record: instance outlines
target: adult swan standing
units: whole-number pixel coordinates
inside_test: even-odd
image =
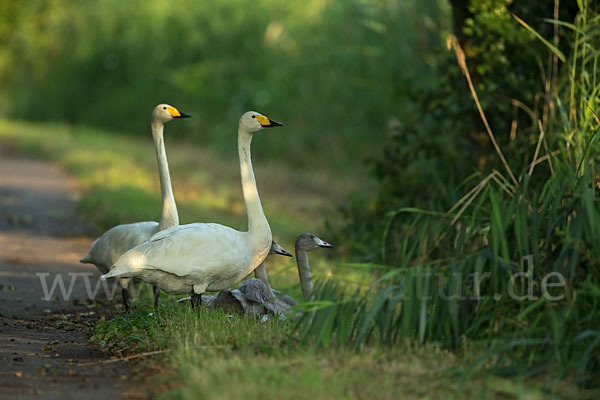
[[[177,118],[189,118],[190,116],[167,104],[160,104],[154,108],[151,118],[151,128],[156,152],[162,199],[162,214],[159,222],[149,221],[120,225],[113,227],[93,242],[88,254],[80,262],[93,264],[105,275],[122,254],[140,244],[159,231],[179,224],[179,219],[171,183],[163,136],[165,123]],[[123,302],[127,311],[129,310],[129,296],[128,287],[130,279],[119,279],[122,290]],[[158,288],[154,287],[155,307],[158,302],[159,292]]]
[[[248,217],[248,232],[241,232],[219,224],[209,223],[197,223],[169,228],[152,236],[149,240],[123,254],[117,261],[111,271],[100,278],[104,279],[114,277],[130,277],[139,278],[171,294],[192,294],[192,305],[201,303],[201,294],[206,291],[219,291],[230,287],[253,271],[267,256],[272,244],[271,230],[262,208],[252,167],[250,147],[253,134],[261,129],[283,125],[255,112],[245,112],[239,120],[238,135],[238,148],[241,176],[242,190]]]

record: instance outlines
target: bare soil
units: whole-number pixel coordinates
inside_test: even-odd
[[[70,273],[91,273],[90,283],[94,288],[100,274],[93,266],[81,264],[77,261],[87,253],[92,240],[84,234],[89,229],[76,213],[77,182],[62,170],[48,163],[18,156],[5,144],[0,143],[0,399],[96,399],[145,398],[144,392],[138,391],[135,384],[140,371],[123,361],[106,363],[115,356],[88,343],[90,328],[101,315],[106,313],[100,303],[89,300],[85,284],[80,275],[75,281],[71,295],[65,300],[58,287],[51,300],[45,300],[39,273],[45,273],[49,289],[57,274],[62,274],[67,290],[70,285]]]

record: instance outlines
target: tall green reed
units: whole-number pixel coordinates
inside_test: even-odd
[[[484,178],[447,213],[443,215],[416,209],[402,209],[388,213],[382,244],[382,259],[390,266],[368,293],[345,296],[334,282],[324,282],[317,286],[315,301],[322,306],[313,314],[305,315],[299,325],[305,339],[322,346],[351,346],[357,349],[373,344],[393,346],[407,340],[420,343],[431,342],[457,350],[466,339],[487,347],[475,364],[484,365],[499,374],[535,375],[544,372],[559,378],[570,377],[583,386],[598,387],[600,371],[600,224],[597,134],[600,124],[596,111],[600,86],[597,79],[598,42],[600,17],[587,12],[587,4],[580,2],[580,13],[574,24],[548,20],[572,36],[574,50],[568,62],[552,69],[554,86],[548,84],[543,114],[537,122],[539,130],[532,135],[529,160],[521,173],[513,177],[509,161],[505,162],[505,173],[494,171]],[[560,58],[556,48],[550,48],[551,60]],[[473,96],[478,104],[475,88],[471,86]],[[508,154],[508,161],[521,156]],[[465,62],[463,70],[470,81]]]

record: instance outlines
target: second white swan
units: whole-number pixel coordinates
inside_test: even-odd
[[[149,221],[118,225],[110,229],[92,243],[89,252],[80,262],[94,264],[105,275],[122,254],[140,244],[159,231],[172,226],[180,224],[172,188],[164,141],[164,124],[176,118],[188,118],[192,115],[184,114],[174,107],[167,104],[159,104],[154,108],[151,118],[151,128],[156,152],[162,199],[162,214],[159,222]],[[123,302],[127,311],[129,308],[129,296],[128,287],[131,280],[122,278],[119,282],[122,289]],[[158,301],[159,290],[154,287],[155,307]]]
[[[257,188],[251,161],[250,145],[254,133],[264,128],[282,126],[283,124],[273,121],[261,114],[251,111],[246,113],[240,118],[238,128],[238,147],[243,195],[248,216],[248,232],[241,232],[220,224],[206,223],[198,223],[173,227],[157,233],[144,243],[130,250],[118,259],[111,271],[101,277],[103,279],[114,277],[135,277],[156,286],[170,294],[192,294],[192,303],[201,303],[201,294],[206,291],[216,291],[228,288],[245,277],[263,261],[269,252],[272,242],[271,230],[262,208]]]

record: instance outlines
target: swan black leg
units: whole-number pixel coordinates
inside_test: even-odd
[[[129,293],[127,289],[126,288],[122,288],[122,298],[125,309],[126,314],[127,313],[130,311],[129,304]]]
[[[155,309],[158,308],[159,298],[160,294],[160,290],[158,287],[154,286],[153,285],[154,303],[154,307]]]
[[[194,309],[201,306],[202,302],[202,298],[201,295],[195,293],[193,294],[192,294],[190,303],[192,308]]]

